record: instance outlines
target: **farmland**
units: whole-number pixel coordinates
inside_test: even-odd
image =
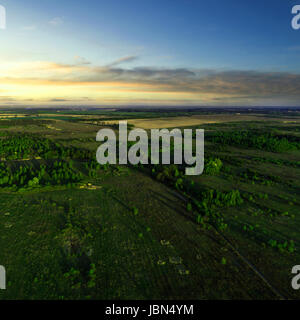
[[[5,266],[7,273],[7,290],[0,292],[0,299],[298,299],[300,294],[291,288],[291,268],[300,262],[300,111],[256,111],[251,112],[199,111],[189,113],[185,111],[100,111],[34,110],[20,113],[6,110],[0,118],[0,265]],[[117,129],[116,122],[127,119],[132,128],[179,128],[205,129],[205,172],[199,176],[185,176],[184,165],[100,165],[94,160],[99,143],[95,140],[98,129],[105,128]]]

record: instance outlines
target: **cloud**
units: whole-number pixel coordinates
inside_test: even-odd
[[[0,101],[10,102],[14,102],[17,101],[14,97],[6,96],[0,96]]]
[[[227,71],[207,69],[172,68],[142,67],[124,68],[118,65],[124,62],[134,61],[134,57],[129,56],[118,60],[109,65],[103,66],[94,66],[84,58],[77,56],[73,64],[60,63],[43,61],[0,65],[2,71],[1,84],[7,87],[16,86],[22,89],[30,87],[34,93],[39,87],[43,95],[46,89],[54,94],[57,88],[68,91],[68,95],[59,93],[51,97],[54,102],[61,102],[67,99],[57,97],[73,97],[69,93],[72,87],[76,98],[93,95],[94,99],[104,96],[108,99],[109,94],[111,99],[117,100],[118,95],[122,95],[131,101],[137,96],[144,101],[148,95],[154,101],[165,99],[183,101],[199,101],[209,104],[254,104],[258,102],[262,104],[285,103],[299,104],[300,98],[300,74],[283,72],[263,72],[239,70],[227,70]]]
[[[55,99],[50,99],[47,101],[52,102],[64,102],[71,101],[69,99],[57,98],[53,98]]]
[[[132,62],[138,59],[138,57],[136,56],[125,56],[127,57],[123,57],[107,65],[107,67],[110,67],[118,65],[124,63]]]
[[[60,25],[63,24],[64,21],[62,17],[56,17],[52,19],[49,21],[49,23],[50,25],[55,26],[55,27]]]
[[[46,101],[51,102],[78,102],[91,101],[95,101],[95,99],[92,99],[88,97],[80,97],[78,98],[55,98],[49,99]]]
[[[91,64],[90,62],[83,57],[79,56],[75,56],[75,64],[80,65],[87,65]]]

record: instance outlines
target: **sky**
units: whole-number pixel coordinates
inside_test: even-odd
[[[6,8],[6,29],[0,29],[0,106],[127,106],[131,105],[160,106],[300,106],[300,30],[294,30],[291,25],[293,5],[300,4],[300,0],[163,0],[88,0],[82,1],[74,0],[49,1],[45,0],[0,0],[0,4]]]

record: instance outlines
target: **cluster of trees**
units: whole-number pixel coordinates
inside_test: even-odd
[[[176,189],[181,190],[184,188],[183,184],[184,180],[183,169],[180,169],[180,167],[176,165],[172,164],[167,166],[165,165],[153,165],[152,171],[151,172],[155,179],[166,184],[176,188]]]
[[[239,190],[232,190],[228,192],[222,192],[217,190],[211,189],[202,193],[202,206],[211,206],[213,205],[219,207],[228,207],[240,205],[244,202],[240,194]]]
[[[215,175],[219,173],[223,165],[222,161],[218,158],[209,158],[207,161],[205,158],[205,162],[204,173],[205,173],[209,175]]]
[[[94,155],[91,151],[83,149],[79,149],[74,147],[65,147],[61,145],[46,138],[42,139],[28,135],[19,136],[15,135],[0,139],[0,157],[4,158],[8,160],[25,159],[36,157],[40,157],[44,159],[68,158],[69,159],[91,159]]]
[[[295,137],[291,138],[291,136],[277,136],[275,133],[269,132],[262,133],[254,130],[247,130],[243,131],[227,131],[217,132],[209,138],[213,142],[231,145],[236,145],[242,147],[247,147],[270,151],[273,152],[284,152],[286,151],[300,149],[300,141]]]
[[[51,150],[51,145],[49,139],[40,140],[42,139],[31,138],[27,136],[20,136],[9,136],[0,140],[0,156],[5,157],[5,159],[13,159],[11,160],[28,158],[34,156],[39,156],[46,153],[47,151]]]
[[[192,180],[187,178],[183,173],[179,166],[175,165],[164,166],[162,165],[153,166],[152,175],[159,181],[163,182],[176,188],[182,191],[187,195],[191,197],[195,200],[196,207],[205,213],[208,208],[237,206],[243,203],[243,200],[240,194],[239,190],[234,190],[227,192],[222,192],[218,190],[209,189],[205,189],[198,183]],[[207,171],[214,173],[219,172],[222,166],[222,161],[216,157],[216,159],[210,158],[208,161]]]
[[[163,165],[153,165],[152,170],[152,174],[157,180],[174,186],[178,189],[182,189],[183,184],[185,168],[182,166],[172,164],[167,166]],[[205,159],[204,173],[210,175],[214,175],[220,172],[223,165],[222,161],[218,158],[214,158],[210,157],[211,158]]]
[[[88,176],[92,178],[96,178],[97,177],[97,173],[98,171],[101,167],[101,166],[96,160],[93,160],[89,161],[85,163],[85,167],[88,172]]]
[[[5,127],[13,126],[11,127],[20,126],[26,126],[31,125],[40,126],[44,126],[42,125],[53,123],[53,121],[49,120],[41,120],[30,118],[17,118],[13,119],[1,120],[1,126],[7,126]]]
[[[39,165],[35,167],[32,165],[24,166],[8,165],[4,163],[0,163],[0,187],[12,187],[16,188],[25,187],[44,186],[49,185],[68,185],[80,181],[82,178],[82,174],[79,172],[74,170],[72,162],[69,163],[61,161],[55,161],[54,163],[45,165]]]
[[[193,208],[197,215],[197,222],[204,227],[207,227],[207,225],[214,225],[217,229],[223,230],[227,228],[227,224],[224,222],[224,218],[219,210],[219,208],[239,206],[243,203],[243,199],[240,194],[239,190],[233,190],[226,192],[219,191],[219,190],[210,189],[201,192],[198,198],[192,198],[192,203],[191,207]]]
[[[49,177],[48,181],[53,185],[68,184],[80,181],[83,177],[82,173],[78,171],[74,170],[72,161],[68,162],[62,161],[55,161],[53,165],[49,167]],[[43,174],[47,176],[47,172],[45,167],[42,169],[44,169]]]

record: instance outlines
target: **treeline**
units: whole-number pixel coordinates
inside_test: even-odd
[[[4,163],[0,163],[0,187],[10,187],[18,189],[18,188],[31,187],[43,186],[58,185],[71,185],[76,182],[80,181],[83,177],[82,174],[74,169],[72,162],[56,161],[52,163],[47,163],[47,165],[41,164],[35,166],[32,164],[24,166],[14,163],[10,164]]]
[[[93,158],[94,153],[88,150],[71,147],[65,147],[56,142],[46,138],[42,139],[28,135],[20,136],[14,135],[0,139],[0,157],[6,160],[15,160],[30,159],[35,157],[39,157],[43,159],[53,159],[62,158],[87,160]]]
[[[42,126],[46,124],[50,124],[54,122],[53,120],[42,120],[30,118],[26,119],[27,118],[15,118],[11,119],[1,120],[0,125],[3,126],[7,127],[12,126],[26,126],[31,125]]]
[[[102,166],[102,168],[107,168],[108,166],[108,164],[101,166],[97,161],[93,159],[85,163],[85,168],[87,171],[87,175],[92,178],[96,178],[99,170]]]
[[[215,143],[220,143],[224,144],[237,146],[242,147],[253,148],[275,152],[283,152],[300,149],[300,143],[299,138],[292,136],[279,136],[274,133],[270,132],[261,133],[257,131],[246,130],[244,131],[229,131],[216,132],[209,137],[209,140]]]

